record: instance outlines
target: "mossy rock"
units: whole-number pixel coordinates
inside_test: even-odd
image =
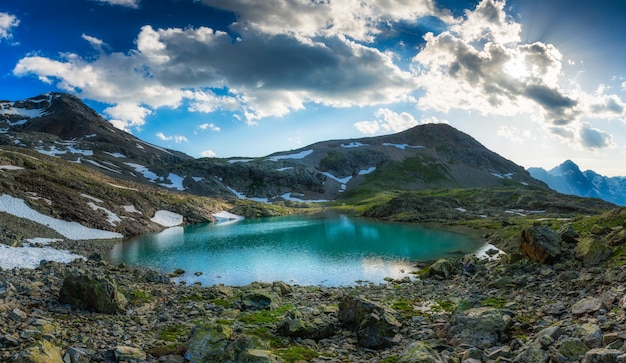
[[[19,363],[63,363],[63,360],[61,356],[61,349],[55,346],[50,342],[46,340],[42,340],[33,346],[22,351],[13,357],[12,362]]]
[[[398,363],[441,363],[445,362],[441,355],[431,347],[425,343],[421,341],[417,341],[410,344],[405,351],[398,361]]]
[[[580,339],[576,338],[571,338],[573,339],[568,339],[563,341],[558,349],[559,353],[566,357],[568,361],[573,361],[580,360],[585,354],[589,349]]]
[[[59,301],[62,303],[70,304],[78,308],[90,310],[96,312],[111,314],[124,311],[127,301],[124,295],[118,289],[117,284],[106,276],[94,273],[87,273],[83,271],[75,269],[66,277],[59,293]]]
[[[593,238],[583,238],[578,243],[574,251],[576,259],[580,260],[586,267],[599,265],[610,257],[612,250],[607,243],[599,239]]]

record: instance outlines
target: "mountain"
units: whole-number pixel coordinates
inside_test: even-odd
[[[249,199],[264,202],[285,200],[296,201],[334,200],[347,193],[387,190],[419,190],[437,188],[491,187],[505,185],[524,185],[545,186],[533,178],[521,167],[489,150],[468,135],[444,124],[421,125],[394,135],[356,139],[324,141],[299,149],[258,158],[213,158],[195,159],[178,151],[164,149],[147,143],[126,132],[117,129],[77,98],[63,93],[50,93],[21,101],[0,101],[0,144],[22,147],[89,167],[116,178],[143,183],[205,196]]]
[[[598,198],[619,205],[626,205],[626,177],[609,177],[603,176],[591,170],[583,171],[571,160],[568,160],[548,171],[542,168],[535,167],[527,169],[531,176],[544,182],[551,188],[561,193],[586,197]]]

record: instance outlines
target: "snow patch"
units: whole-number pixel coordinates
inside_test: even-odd
[[[510,173],[502,174],[492,172],[491,174],[496,177],[502,179],[511,179],[513,177],[514,173]]]
[[[284,200],[288,201],[292,201],[310,203],[319,203],[328,202],[328,200],[321,199],[319,200],[308,200],[302,199],[295,197],[293,197],[291,192],[281,195],[281,196]]]
[[[255,197],[251,198],[246,197],[244,194],[239,192],[235,190],[231,187],[227,187],[227,189],[233,193],[238,199],[243,199],[250,200],[262,203],[269,203],[269,199],[267,198],[259,198]]]
[[[142,214],[142,212],[136,209],[134,205],[125,205],[121,207],[128,213],[135,213]]]
[[[276,170],[280,172],[292,169],[294,169],[294,167],[284,167],[282,168],[277,168]]]
[[[68,263],[78,259],[85,259],[83,256],[77,255],[64,250],[58,250],[47,247],[43,248],[31,247],[11,247],[0,243],[0,268],[4,269],[23,268],[33,269],[39,266],[42,260],[50,261],[54,261],[62,263]]]
[[[180,191],[186,190],[185,189],[184,185],[183,187],[183,182],[184,178],[180,176],[173,173],[170,173],[167,178],[168,179],[169,179],[171,183],[170,184],[160,183],[158,185],[168,188],[172,189],[176,189]]]
[[[348,144],[341,144],[340,146],[343,148],[354,148],[366,146],[370,146],[368,144],[364,144],[359,142],[352,142]]]
[[[466,213],[468,211],[464,208],[460,207],[454,209],[462,213]]]
[[[8,126],[14,126],[23,125],[27,123],[29,121],[25,119],[24,120],[20,120],[12,123],[11,122],[7,123],[10,125]]]
[[[21,170],[25,169],[22,167],[10,165],[0,165],[0,171],[20,170]]]
[[[69,151],[65,150],[61,150],[56,148],[56,146],[51,146],[49,150],[46,150],[41,147],[36,147],[35,150],[36,151],[42,154],[55,157],[58,155],[66,154]]]
[[[67,148],[68,149],[70,153],[77,154],[81,154],[87,156],[93,156],[93,150],[89,150],[77,149],[72,146],[73,145],[68,145]]]
[[[231,164],[238,163],[246,163],[251,161],[254,159],[234,159],[226,161]]]
[[[25,204],[24,200],[10,196],[3,193],[0,197],[0,212],[4,212],[20,218],[24,218],[49,227],[66,238],[74,240],[103,239],[109,239],[124,238],[121,234],[114,232],[107,231],[86,227],[76,222],[69,222],[44,215],[32,209]]]
[[[110,168],[97,162],[93,160],[87,159],[84,160],[88,162],[88,163],[92,163],[91,164],[103,169],[119,174],[121,174],[121,171]],[[80,159],[79,160],[80,162]]]
[[[165,227],[172,227],[180,225],[183,223],[183,216],[179,214],[173,212],[162,210],[158,210],[155,214],[151,221]]]
[[[203,180],[205,178],[201,177],[192,177],[192,178],[195,182],[199,182]]]
[[[493,245],[489,243],[486,243],[474,253],[475,256],[480,259],[494,260],[498,259],[501,255],[506,255],[506,253]],[[489,256],[486,252],[490,250],[497,250],[498,252],[492,256]]]
[[[424,146],[414,146],[406,144],[399,144],[387,143],[383,143],[383,146],[389,146],[394,147],[399,149],[404,150],[407,148],[417,149],[422,148],[424,148]]]
[[[83,197],[87,199],[89,199],[97,203],[103,203],[103,201],[99,199],[94,197],[87,194],[79,194]]]
[[[312,151],[314,150],[308,150],[292,154],[274,156],[267,158],[272,161],[276,161],[286,159],[303,159],[307,156],[314,152]]]
[[[159,178],[156,173],[155,173],[151,171],[145,166],[139,164],[131,163],[124,163],[127,165],[133,168],[136,172],[141,173],[144,177],[144,178],[148,179],[153,182]]]
[[[363,170],[361,170],[357,173],[360,175],[366,175],[371,173],[375,171],[376,169],[376,167],[370,167],[370,168]]]
[[[107,209],[103,207],[99,206],[92,202],[88,202],[87,205],[94,210],[100,210],[104,212],[107,216],[107,222],[113,226],[115,226],[122,221],[121,220],[115,213],[114,213],[108,209]]]
[[[104,153],[112,156],[118,158],[126,158],[126,155],[123,154],[118,152],[112,152],[114,153],[108,152],[104,152]]]

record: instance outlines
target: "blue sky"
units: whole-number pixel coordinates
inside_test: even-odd
[[[261,156],[330,139],[355,138],[393,133],[422,123],[445,122],[467,133],[492,150],[525,167],[536,166],[550,168],[570,158],[581,166],[610,176],[626,174],[626,44],[623,20],[626,16],[626,1],[535,0],[481,1],[436,0],[73,0],[2,0],[0,8],[0,100],[19,100],[50,91],[63,91],[77,95],[115,125],[147,141],[200,157]]]

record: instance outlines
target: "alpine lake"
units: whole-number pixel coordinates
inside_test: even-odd
[[[290,284],[333,286],[344,286],[367,282],[382,283],[385,278],[402,279],[416,269],[416,262],[432,261],[445,257],[458,256],[475,252],[486,244],[480,238],[444,229],[426,227],[413,224],[385,223],[339,215],[317,215],[313,216],[292,216],[242,220],[234,222],[195,225],[170,228],[158,233],[144,235],[116,244],[110,252],[109,260],[114,264],[124,263],[128,265],[148,267],[164,272],[181,269],[186,272],[174,280],[188,284],[199,283],[206,285],[222,284],[233,286],[242,286],[256,281],[271,282],[280,280]]]

